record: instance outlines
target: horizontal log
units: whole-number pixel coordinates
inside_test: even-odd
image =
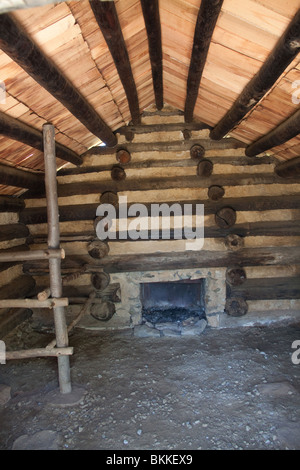
[[[227,138],[218,142],[207,139],[183,140],[168,142],[160,142],[136,143],[132,142],[124,144],[117,145],[114,147],[107,148],[100,146],[92,147],[85,152],[82,156],[91,155],[109,155],[125,147],[131,154],[135,152],[141,152],[156,151],[160,152],[171,151],[189,151],[194,144],[201,144],[206,150],[213,149],[230,149],[245,148],[246,144],[233,138]]]
[[[5,360],[14,360],[31,358],[44,357],[55,357],[67,355],[73,355],[74,347],[65,347],[63,348],[56,348],[50,349],[42,348],[38,348],[26,350],[12,351],[6,351]]]
[[[25,297],[30,295],[33,290],[35,286],[35,280],[31,276],[25,275],[21,275],[16,278],[4,286],[0,287],[0,299],[13,299],[17,293],[19,298]]]
[[[210,251],[204,250],[166,253],[155,253],[147,254],[114,256],[110,255],[92,264],[88,264],[88,270],[90,267],[94,272],[97,267],[103,268],[107,273],[129,272],[134,271],[173,269],[221,267],[225,267],[236,265],[243,267],[250,266],[300,265],[300,247],[291,246],[293,247],[278,247],[274,251],[274,247],[242,248],[237,251]],[[85,256],[72,256],[71,260],[67,258],[62,263],[62,270],[69,272],[73,269],[77,269],[84,264],[88,263],[88,258]],[[29,272],[33,275],[42,275],[47,274],[48,267],[40,261],[39,264],[34,263],[28,264],[24,267],[25,272]]]
[[[233,207],[238,211],[259,211],[285,209],[296,209],[300,208],[300,193],[299,195],[265,196],[260,196],[232,198],[223,198],[219,201],[205,200],[168,201],[168,204],[178,203],[183,208],[185,204],[192,204],[194,208],[198,204],[204,204],[205,215],[213,214],[223,206],[228,206]],[[60,222],[86,220],[94,220],[96,216],[96,210],[100,203],[93,203],[89,204],[80,204],[64,206],[60,206],[59,210],[60,214]],[[47,223],[47,218],[46,207],[27,208],[20,214],[19,219],[22,224],[28,225],[43,224]],[[151,207],[151,203],[144,204],[150,214]],[[119,212],[116,208],[116,214],[119,218]],[[132,205],[133,204],[128,204],[128,208]]]
[[[8,310],[3,311],[0,315],[0,337],[2,338],[4,337],[13,330],[19,325],[28,319],[32,316],[32,310],[23,308],[18,309],[14,309],[7,311]]]
[[[220,228],[216,226],[204,226],[204,238],[221,238],[226,237],[231,234],[236,234],[242,237],[249,236],[300,236],[300,228],[299,221],[295,220],[291,220],[289,221],[270,221],[248,222],[237,224],[231,227],[225,228]],[[95,231],[78,233],[75,236],[71,233],[65,233],[61,234],[61,242],[86,241],[95,239]],[[111,239],[109,243],[126,241],[139,242],[135,240],[131,240],[124,232],[120,236],[117,231],[115,240]],[[170,228],[170,235],[168,231],[162,232],[161,229],[158,233],[158,239],[165,239],[169,235],[168,239],[174,239],[174,230]],[[42,235],[33,237],[32,242],[40,244],[46,242],[48,236],[40,234]],[[151,240],[150,235],[145,231],[141,231],[141,236],[145,240]],[[185,239],[184,231],[182,230],[181,238]],[[91,260],[90,256],[87,262],[88,264]]]
[[[209,157],[213,164],[219,164],[237,166],[252,166],[270,164],[268,165],[276,164],[277,160],[274,157],[265,155],[258,158],[229,156],[215,156]],[[133,161],[126,164],[126,170],[147,168],[174,167],[196,167],[198,162],[199,161],[191,159],[173,160],[165,160],[157,158],[159,159],[150,159],[143,161]],[[97,173],[107,171],[111,171],[113,164],[107,165],[84,166],[71,168],[63,168],[58,171],[58,176],[77,175],[92,173]],[[234,172],[234,167],[231,171]]]
[[[48,249],[44,250],[37,250],[20,252],[0,253],[0,262],[12,262],[32,260],[49,259],[62,259],[66,256],[64,250],[60,249]]]
[[[300,299],[300,277],[279,277],[277,278],[265,278],[261,279],[255,278],[247,279],[242,285],[234,286],[227,286],[227,296],[242,296],[245,300],[290,299]]]
[[[300,156],[288,160],[280,163],[276,166],[274,170],[277,175],[283,178],[291,178],[300,175]]]
[[[143,191],[157,189],[200,188],[208,188],[212,185],[232,186],[236,186],[264,184],[287,184],[300,182],[298,178],[292,178],[287,181],[274,174],[256,173],[258,174],[246,173],[241,174],[221,175],[212,175],[207,178],[201,178],[198,176],[183,176],[179,179],[178,177],[164,178],[127,179],[122,181],[106,181],[100,182],[96,181],[61,184],[58,185],[58,197],[67,197],[76,195],[91,194],[99,194],[99,190],[103,192]],[[38,196],[32,195],[33,198]]]
[[[193,131],[199,131],[205,129],[210,129],[212,127],[202,122],[192,122],[188,123],[171,123],[149,124],[142,124],[134,126],[135,125],[122,126],[115,132],[125,136],[129,132],[136,134],[144,134],[156,132],[168,132],[166,133],[172,132],[188,130]]]
[[[67,298],[54,298],[41,301],[37,299],[29,299],[8,299],[0,300],[0,308],[27,308],[31,309],[42,308],[48,308],[50,309],[58,307],[65,307],[69,305]]]
[[[4,196],[0,196],[0,212],[18,212],[22,211],[25,207],[25,203],[24,200],[16,197]]]
[[[0,241],[3,241],[16,239],[25,238],[29,235],[29,231],[26,225],[17,223],[16,224],[2,225],[0,227]]]
[[[38,150],[43,153],[43,136],[42,132],[12,117],[5,114],[0,111],[0,133],[11,139],[18,141]],[[55,148],[57,157],[68,162],[78,165],[82,164],[82,158],[70,149],[57,142],[56,143]]]
[[[3,255],[8,255],[9,253],[13,253],[23,251],[29,251],[30,249],[28,245],[26,244],[21,244],[23,245],[19,245],[11,247],[6,249],[0,250],[0,254]],[[5,263],[0,263],[0,272],[8,269],[12,266],[13,266],[17,265],[21,263],[21,261],[13,261],[15,262]]]
[[[37,191],[41,191],[44,187],[44,179],[42,175],[21,169],[6,165],[0,164],[0,184],[4,185],[29,189],[33,192]]]

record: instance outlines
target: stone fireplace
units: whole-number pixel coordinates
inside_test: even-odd
[[[186,308],[190,309],[182,319],[178,320],[175,315],[174,321],[186,321],[197,316],[206,322],[211,327],[217,327],[221,325],[225,307],[226,297],[226,289],[225,278],[226,268],[219,268],[207,269],[201,268],[199,269],[187,269],[112,273],[111,282],[120,284],[121,302],[115,304],[117,313],[107,322],[99,322],[91,318],[84,320],[85,327],[101,329],[108,329],[135,328],[147,322],[152,323],[144,316],[146,308],[158,307],[167,307],[166,302],[178,309]],[[166,284],[168,285],[166,297],[162,293]],[[153,299],[158,299],[158,305],[153,304]]]
[[[183,321],[192,316],[194,317],[205,318],[204,299],[204,295],[205,283],[204,279],[191,280],[187,279],[183,280],[170,282],[149,282],[140,284],[141,289],[142,319],[149,322],[154,323],[170,322],[171,323]]]

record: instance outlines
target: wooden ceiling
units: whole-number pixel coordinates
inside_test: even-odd
[[[213,138],[223,138],[222,132],[244,142],[256,154],[251,145],[293,116],[293,122],[287,127],[294,132],[286,142],[272,146],[265,151],[281,160],[288,160],[300,155],[299,116],[300,88],[300,0],[209,0],[162,0],[149,2],[138,0],[93,1],[80,0],[16,10],[0,15],[0,80],[5,91],[0,104],[0,163],[31,172],[43,172],[43,155],[41,147],[41,135],[43,123],[50,122],[55,126],[58,149],[58,169],[68,161],[77,165],[86,151],[104,141],[111,147],[116,143],[115,131],[131,122],[140,125],[142,112],[151,106],[169,105],[182,111],[187,122],[193,121],[202,122],[211,127]],[[0,190],[1,195],[20,195],[23,189],[2,183]],[[222,125],[228,114],[235,117],[228,129]],[[279,53],[276,49],[285,38]],[[289,36],[284,35],[292,23]],[[292,50],[286,51],[286,42]],[[25,62],[33,57],[31,65]],[[247,97],[247,106],[241,104]]]

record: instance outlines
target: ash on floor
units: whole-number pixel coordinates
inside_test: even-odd
[[[272,326],[216,330],[208,327],[200,336],[179,337],[135,338],[130,330],[119,332],[104,332],[76,329],[70,337],[70,346],[74,346],[74,355],[70,358],[72,383],[85,390],[79,403],[67,406],[55,406],[47,400],[50,391],[57,389],[57,365],[55,357],[13,361],[0,365],[0,381],[7,396],[0,406],[0,449],[39,448],[112,450],[245,449],[300,449],[300,365],[297,360],[300,355],[291,345],[300,338],[300,325]],[[29,320],[4,339],[8,350],[45,346],[53,337],[33,330]]]

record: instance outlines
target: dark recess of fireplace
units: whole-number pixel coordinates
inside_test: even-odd
[[[204,279],[198,279],[196,280],[185,280],[169,282],[153,282],[141,284],[141,293],[142,311],[143,319],[154,324],[166,322],[181,322],[191,317],[205,318],[204,297]]]

